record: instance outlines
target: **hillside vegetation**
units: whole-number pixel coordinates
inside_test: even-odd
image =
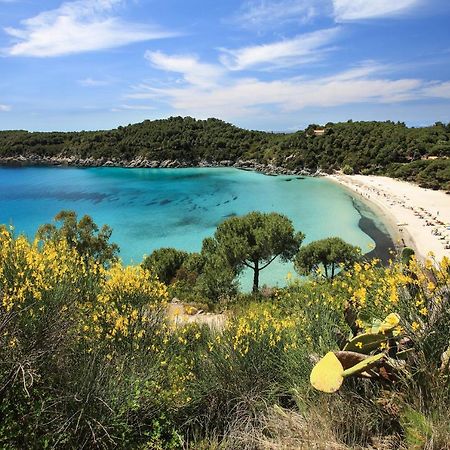
[[[327,123],[324,135],[315,135],[313,130],[323,128],[313,124],[305,130],[290,134],[245,130],[216,119],[198,120],[188,117],[173,117],[168,119],[142,122],[108,131],[54,132],[0,131],[0,159],[11,157],[35,155],[41,157],[70,157],[112,160],[120,165],[120,161],[130,161],[139,157],[154,161],[175,160],[195,166],[201,161],[212,163],[244,161],[254,160],[259,163],[273,165],[295,171],[301,169],[330,171],[342,169],[347,173],[382,174],[416,182],[423,186],[438,189],[450,189],[450,124],[437,123],[432,126],[420,128],[407,128],[404,123],[384,122],[365,122]]]
[[[264,295],[237,295],[216,301],[216,310],[228,306],[217,329],[200,323],[187,316],[167,314],[171,288],[157,279],[152,269],[141,266],[124,267],[115,257],[115,248],[108,245],[108,229],[99,229],[86,218],[77,223],[74,216],[66,213],[58,217],[66,220],[62,229],[43,227],[33,243],[5,227],[0,227],[0,448],[10,450],[54,448],[76,449],[206,450],[331,449],[450,449],[449,377],[450,283],[450,261],[418,263],[412,254],[383,268],[374,261],[353,263],[331,279],[315,271],[307,279],[291,280],[287,288],[271,290]],[[333,354],[362,357],[365,371],[360,377],[348,375],[336,359],[339,385],[328,390],[331,368],[321,373],[321,368]],[[364,361],[382,361],[376,373]],[[316,369],[318,385],[309,383],[311,371]]]

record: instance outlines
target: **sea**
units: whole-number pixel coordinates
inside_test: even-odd
[[[337,236],[361,248],[363,253],[368,253],[384,240],[389,240],[386,225],[367,204],[363,204],[348,191],[324,177],[268,176],[260,173],[229,168],[137,169],[114,168],[30,167],[0,167],[0,223],[13,226],[16,234],[25,234],[32,239],[40,224],[49,223],[60,210],[75,210],[79,216],[90,215],[99,226],[107,224],[114,229],[111,240],[120,246],[120,256],[124,264],[138,264],[155,249],[169,247],[195,252],[201,250],[202,240],[213,235],[217,226],[228,218],[254,211],[282,213],[289,218],[297,231],[302,231],[306,236],[305,243],[328,237]],[[261,272],[260,284],[283,286],[295,272],[292,265],[276,260]],[[245,291],[251,288],[251,274],[247,270],[240,278],[241,288]]]

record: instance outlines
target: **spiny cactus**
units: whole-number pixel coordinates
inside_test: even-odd
[[[383,320],[375,320],[369,325],[365,327],[365,332],[358,335],[349,340],[344,346],[342,351],[334,352],[330,352],[316,364],[311,373],[310,380],[313,387],[323,392],[331,393],[337,391],[341,386],[344,379],[349,376],[377,377],[392,381],[392,372],[395,368],[396,364],[390,364],[388,356],[384,353],[370,354],[378,351],[383,344],[398,337],[398,328],[400,321],[400,316],[395,313],[391,313]],[[397,350],[401,350],[400,343],[400,339],[396,346]],[[376,370],[372,370],[374,366],[378,366]]]
[[[329,352],[316,364],[311,373],[310,377],[310,381],[313,387],[318,390],[327,393],[333,393],[339,390],[345,378],[351,376],[360,375],[365,373],[379,363],[385,354],[378,354],[373,356],[369,356],[358,354],[346,355],[351,352]],[[345,369],[339,357],[348,363],[351,360],[359,360],[359,362],[349,368]]]
[[[359,352],[364,354],[368,354],[373,351],[380,347],[382,343],[386,342],[387,338],[384,334],[365,333],[358,335],[346,343],[343,349],[344,351]]]
[[[318,390],[327,393],[335,393],[341,386],[344,378],[343,376],[344,370],[342,365],[336,356],[333,352],[329,352],[315,365],[310,374],[310,381],[313,387]]]
[[[381,344],[385,342],[395,335],[395,329],[398,325],[400,321],[399,315],[395,313],[391,313],[382,321],[375,321],[371,326],[367,328],[365,333],[359,334],[345,344],[343,350],[368,354],[379,348]]]

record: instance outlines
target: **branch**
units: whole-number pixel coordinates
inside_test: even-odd
[[[263,270],[264,269],[274,261],[279,255],[280,254],[278,254],[274,256],[267,264],[260,268],[260,270]]]

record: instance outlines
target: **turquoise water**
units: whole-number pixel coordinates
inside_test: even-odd
[[[93,217],[97,225],[108,224],[113,228],[112,240],[120,245],[123,262],[127,263],[141,263],[144,254],[149,254],[155,249],[163,247],[174,247],[190,251],[199,251],[203,238],[213,235],[218,224],[228,217],[256,210],[267,212],[275,211],[287,215],[293,222],[296,229],[305,232],[307,242],[331,236],[339,236],[366,251],[375,242],[358,227],[360,216],[347,192],[331,181],[319,178],[298,179],[294,176],[269,177],[258,173],[228,168],[176,169],[64,168],[28,167],[24,168],[0,168],[0,223],[13,224],[17,232],[33,236],[40,224],[50,222],[56,213],[63,209],[73,209],[80,215],[87,214]],[[276,261],[261,273],[261,284],[283,284],[287,274],[293,267]],[[242,288],[248,289],[250,280],[248,274],[243,277]]]

